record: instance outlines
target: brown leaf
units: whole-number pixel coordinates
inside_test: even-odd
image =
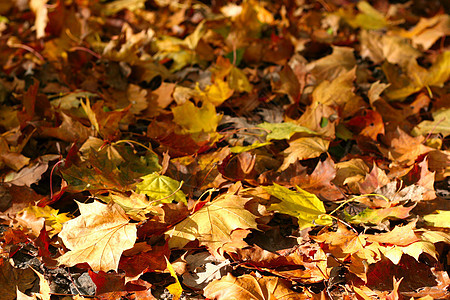
[[[22,292],[24,292],[32,287],[37,278],[36,274],[35,274],[31,268],[21,269],[14,268],[9,262],[9,261],[2,258],[0,261],[0,290],[3,300],[12,300],[16,299],[16,289]]]
[[[332,80],[354,68],[356,61],[353,53],[353,49],[348,47],[343,47],[333,46],[333,54],[326,56],[307,65],[307,69],[314,75],[318,83],[324,80]]]
[[[317,195],[321,198],[329,200],[336,200],[342,198],[343,196],[342,192],[331,182],[336,176],[336,171],[335,166],[333,160],[329,157],[324,161],[319,161],[316,166],[313,172],[309,176],[305,173],[287,174],[284,175],[289,179],[288,183],[293,186],[297,185],[301,188],[309,192]],[[285,171],[279,176],[283,176]]]

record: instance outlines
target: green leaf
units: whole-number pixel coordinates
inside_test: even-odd
[[[384,219],[388,218],[392,218],[405,219],[409,216],[409,213],[416,205],[408,207],[401,206],[397,206],[386,208],[375,209],[367,208],[360,213],[354,216],[346,215],[346,218],[348,222],[359,224],[363,223],[380,224]]]
[[[307,192],[296,186],[297,191],[292,191],[284,187],[277,184],[273,184],[275,185],[263,187],[269,194],[282,201],[279,203],[272,204],[269,208],[270,211],[275,211],[297,217],[300,230],[315,225],[313,221],[319,218],[320,215],[325,214],[325,209],[322,201],[318,199],[315,195]]]
[[[128,191],[134,188],[134,184],[136,183],[136,179],[144,175],[160,170],[161,167],[158,162],[158,158],[156,154],[149,151],[143,156],[138,156],[131,147],[123,145],[107,146],[98,149],[98,143],[102,140],[94,141],[90,138],[81,149],[83,161],[61,170],[63,177],[68,182],[68,190],[72,192],[103,190]]]
[[[285,122],[287,123],[269,123],[265,122],[257,126],[266,130],[270,131],[266,138],[267,141],[274,140],[278,140],[289,139],[296,133],[318,134],[316,132],[306,127],[300,126],[293,123]]]
[[[424,216],[424,220],[432,226],[437,227],[450,228],[450,211],[437,210],[437,214],[432,214],[426,215]]]
[[[157,201],[157,199],[159,203],[169,203],[173,201],[173,200],[187,204],[186,197],[184,193],[180,189],[182,183],[179,182],[169,177],[154,172],[154,173],[141,177],[143,181],[136,185],[136,193],[144,194],[150,197],[150,200]]]

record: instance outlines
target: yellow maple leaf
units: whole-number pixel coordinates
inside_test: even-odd
[[[201,100],[205,101],[209,101],[211,103],[215,106],[219,106],[220,105],[226,100],[232,96],[234,91],[229,87],[228,83],[220,79],[216,79],[214,83],[213,84],[206,87],[204,91],[200,91],[198,87],[196,87],[199,92],[199,96]]]
[[[230,72],[227,78],[227,81],[230,88],[239,92],[251,92],[253,87],[252,86],[249,81],[247,77],[239,68],[235,67],[233,67]]]
[[[59,233],[62,229],[63,223],[72,219],[66,214],[68,213],[63,213],[59,214],[59,210],[54,209],[49,206],[42,207],[34,206],[29,206],[22,211],[32,214],[37,218],[45,218],[45,224],[52,228],[49,232],[49,236],[51,237],[54,235]]]
[[[243,208],[248,199],[230,194],[225,194],[212,201],[172,228],[167,234],[170,236],[169,245],[172,249],[176,247],[181,248],[189,242],[198,239],[201,245],[205,245],[212,250],[217,249],[227,242],[231,241],[230,235],[232,231],[239,228],[243,229],[250,228],[256,228],[256,216]]]
[[[167,267],[171,275],[175,280],[176,282],[166,287],[169,292],[173,295],[173,299],[176,300],[180,299],[183,291],[182,287],[178,279],[178,277],[173,267],[169,261],[165,255],[164,257],[166,261]]]
[[[199,141],[208,139],[217,136],[216,129],[221,118],[221,115],[216,114],[215,106],[209,102],[204,102],[202,106],[200,107],[195,106],[192,102],[186,101],[185,103],[176,107],[172,108],[173,116],[174,114],[174,122],[180,126],[182,134],[191,134],[193,139]]]
[[[327,152],[330,141],[325,140],[319,137],[303,137],[295,140],[289,143],[290,146],[284,151],[287,155],[284,160],[282,165],[278,171],[282,171],[288,168],[288,166],[298,160],[302,160],[312,158],[319,157],[322,153]]]
[[[111,270],[117,271],[120,257],[123,251],[132,248],[135,243],[136,237],[136,224],[129,224],[129,220],[120,206],[114,203],[108,205],[95,201],[94,203],[86,204],[77,202],[81,214],[80,216],[65,223],[59,236],[70,251],[57,258],[60,265],[73,266],[80,263],[88,263],[94,271],[102,271],[107,272]]]

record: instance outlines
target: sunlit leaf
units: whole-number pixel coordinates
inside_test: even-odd
[[[180,299],[181,296],[183,291],[182,287],[179,281],[176,273],[173,267],[170,263],[166,256],[165,259],[167,264],[167,268],[169,271],[171,275],[175,280],[176,282],[166,287],[173,296],[173,299],[176,300]]]
[[[209,102],[204,102],[202,106],[200,107],[195,106],[192,102],[188,101],[181,105],[171,108],[174,116],[174,122],[180,126],[181,126],[183,134],[192,134],[194,139],[202,139],[202,134],[212,135],[216,135],[216,129],[221,118],[221,116],[217,114],[215,108],[213,104]]]
[[[149,196],[151,202],[164,203],[169,203],[173,201],[182,202],[187,204],[186,197],[184,193],[180,190],[182,185],[182,183],[163,175],[161,175],[156,172],[146,175],[140,178],[144,180],[136,185],[136,192],[142,194]]]
[[[427,120],[420,123],[413,129],[412,134],[415,136],[419,135],[436,134],[442,134],[445,138],[445,136],[450,135],[450,108],[443,108],[433,113],[433,117],[434,121],[429,121]]]
[[[49,226],[52,229],[49,233],[50,236],[57,234],[62,230],[63,224],[67,221],[71,220],[67,213],[59,213],[59,210],[54,209],[49,206],[42,207],[34,206],[29,206],[22,211],[27,212],[33,214],[38,218],[45,218],[45,224]]]
[[[224,194],[206,205],[181,222],[176,225],[166,233],[170,238],[169,243],[170,248],[181,248],[191,241],[198,239],[201,245],[205,245],[212,250],[219,248],[225,243],[230,240],[230,235],[233,230],[238,229],[256,228],[255,216],[243,207],[248,199],[229,194]]]
[[[437,210],[437,213],[433,214],[428,214],[423,217],[426,222],[435,227],[437,227],[450,228],[450,211],[441,210]]]
[[[280,203],[270,204],[269,210],[291,215],[297,218],[300,229],[308,227],[314,226],[314,221],[321,215],[325,213],[324,203],[318,199],[315,195],[307,192],[297,187],[297,191],[292,191],[284,187],[277,184],[273,184],[275,185],[263,187],[266,192],[282,201]]]
[[[81,216],[64,223],[63,228],[59,235],[65,246],[70,250],[57,259],[60,265],[72,266],[85,262],[89,264],[94,271],[102,271],[107,272],[111,270],[117,271],[121,254],[124,250],[132,248],[136,240],[136,224],[130,224],[128,218],[121,207],[116,204],[110,204],[108,205],[98,202],[88,204],[78,203]]]
[[[295,133],[316,134],[316,132],[306,127],[294,124],[289,122],[279,123],[269,123],[265,122],[258,125],[260,127],[266,130],[271,131],[267,134],[266,139],[267,141],[274,140],[290,139]]]
[[[330,141],[323,139],[319,137],[304,137],[302,138],[298,138],[293,141],[289,142],[289,147],[284,151],[287,155],[285,158],[283,163],[279,170],[281,171],[287,169],[288,166],[298,160],[303,160],[318,157],[323,153],[327,152]]]
[[[290,286],[287,281],[274,276],[265,276],[260,279],[248,274],[237,277],[228,274],[221,279],[211,282],[205,289],[204,295],[211,299],[223,300],[230,299],[240,300],[253,299],[307,299],[306,294],[304,297],[293,291],[289,288]]]

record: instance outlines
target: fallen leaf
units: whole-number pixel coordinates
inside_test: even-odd
[[[183,290],[181,285],[178,279],[178,277],[173,267],[170,263],[166,256],[165,258],[167,266],[167,268],[171,275],[175,280],[176,282],[166,287],[169,292],[173,295],[173,299],[175,300],[179,300],[181,297]]]
[[[437,210],[435,214],[430,214],[423,216],[424,220],[429,224],[432,226],[437,227],[450,228],[450,211],[441,210]]]
[[[274,184],[275,185],[263,187],[266,192],[282,201],[281,202],[270,205],[269,210],[291,215],[297,218],[300,229],[303,229],[314,225],[313,221],[326,212],[323,203],[316,196],[296,187],[297,191],[292,191],[280,185]]]
[[[406,225],[402,226],[395,226],[393,230],[389,232],[385,233],[381,233],[376,235],[366,235],[367,241],[391,244],[401,246],[407,246],[411,244],[420,240],[414,232],[412,228],[415,228],[416,222],[411,222]]]
[[[231,241],[230,235],[233,230],[238,229],[256,228],[255,216],[244,208],[245,203],[249,200],[244,198],[230,194],[224,194],[215,199],[211,202],[206,204],[199,210],[195,212],[184,220],[177,224],[170,230],[166,233],[169,237],[169,248],[182,248],[189,242],[198,239],[201,245],[205,245],[213,252],[227,242]]]
[[[208,101],[215,106],[219,106],[225,101],[233,95],[234,91],[228,84],[228,83],[220,79],[216,79],[213,84],[206,87],[204,91],[199,90],[199,98],[203,101]]]
[[[333,46],[333,53],[320,59],[312,62],[307,65],[307,68],[316,79],[319,83],[324,80],[333,80],[342,74],[345,73],[354,68],[356,61],[353,53],[353,49],[348,47],[343,47]]]
[[[319,157],[323,153],[328,152],[328,147],[330,142],[319,137],[306,137],[302,138],[299,138],[289,142],[289,147],[283,152],[287,155],[284,160],[282,166],[277,171],[282,171],[286,169],[291,164],[298,160],[303,160],[311,158]]]
[[[130,224],[128,218],[120,206],[113,204],[106,205],[96,201],[89,204],[77,203],[80,211],[80,216],[64,223],[63,228],[59,235],[66,247],[70,250],[57,259],[60,265],[73,266],[77,264],[85,262],[89,264],[94,271],[102,271],[107,272],[111,270],[117,271],[120,257],[123,251],[132,247],[136,240],[136,224]]]
[[[215,106],[209,102],[204,102],[200,108],[195,106],[192,102],[188,101],[183,104],[172,108],[175,123],[182,127],[181,132],[183,134],[191,134],[193,139],[199,141],[217,137],[216,129],[221,118],[221,116],[216,114]]]
[[[223,277],[219,280],[216,280],[209,284],[204,290],[204,296],[211,299],[221,300],[230,299],[242,300],[247,299],[308,299],[308,296],[297,293],[292,291],[288,282],[277,277],[265,276],[261,278],[255,278],[254,276],[246,274],[239,277],[235,277],[228,273],[227,276]]]
[[[34,282],[36,279],[36,275],[31,268],[21,269],[15,268],[11,265],[9,261],[2,258],[0,261],[0,291],[3,299],[8,300],[12,300],[16,299],[16,290],[24,292],[29,289],[33,287]]]
[[[327,80],[322,81],[314,90],[312,96],[313,98],[312,109],[316,109],[320,105],[337,106],[342,108],[342,117],[346,118],[353,115],[362,108],[366,106],[362,98],[353,92],[354,88],[353,83],[356,77],[356,68],[353,68],[331,81]]]
[[[347,161],[341,162],[336,164],[336,175],[333,181],[336,185],[340,186],[347,185],[355,192],[359,190],[358,184],[364,181],[364,179],[369,172],[369,168],[362,159],[356,158]]]
[[[411,46],[409,41],[405,38],[394,35],[381,34],[380,32],[363,30],[360,34],[361,46],[361,56],[370,58],[374,63],[379,64],[386,60],[388,62],[392,64],[397,64],[405,67],[410,60],[414,60],[420,56],[421,52]]]
[[[154,172],[154,173],[146,175],[140,178],[144,180],[136,185],[136,193],[144,194],[150,197],[150,202],[154,205],[161,203],[169,203],[173,201],[181,202],[187,204],[186,198],[185,194],[181,191],[182,181],[181,183],[169,177]]]
[[[9,174],[5,177],[4,182],[9,182],[14,185],[21,186],[25,185],[29,187],[40,180],[42,176],[42,174],[46,172],[48,167],[48,163],[37,163],[32,166],[28,166],[23,168],[18,172],[12,173],[14,174]]]
[[[438,39],[442,37],[450,34],[450,19],[448,14],[438,14],[431,18],[420,18],[419,22],[413,27],[408,30],[399,30],[398,34],[404,37],[411,39],[413,44],[418,48],[421,47],[421,50],[428,50]]]
[[[262,128],[270,132],[266,136],[266,141],[277,140],[289,139],[296,133],[302,133],[315,135],[317,133],[312,130],[306,127],[302,126],[292,123],[288,122],[280,123],[269,123],[265,122],[258,125],[258,127]]]
[[[59,233],[62,229],[63,224],[67,221],[71,220],[67,213],[59,213],[59,210],[54,209],[49,206],[42,207],[34,206],[29,206],[22,211],[19,215],[22,213],[26,213],[34,215],[37,218],[45,218],[45,224],[48,226],[49,230],[48,232],[50,237],[51,237]]]
[[[443,108],[437,111],[432,114],[434,121],[424,121],[418,124],[411,132],[413,136],[423,135],[436,134],[442,134],[443,137],[450,135],[450,108]]]

